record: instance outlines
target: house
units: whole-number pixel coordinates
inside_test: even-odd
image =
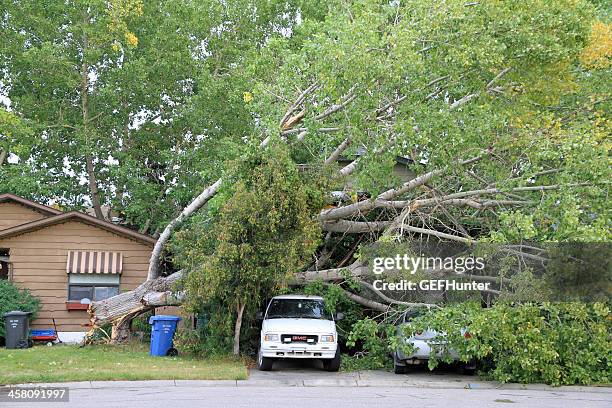
[[[414,165],[414,161],[408,157],[400,156],[396,156],[394,165],[392,170],[392,174],[401,184],[416,177],[416,174],[409,168]],[[342,168],[353,162],[357,158],[362,156],[366,153],[364,148],[358,148],[355,154],[348,156],[340,156],[337,161],[339,168]],[[352,185],[353,180],[348,179],[347,183]],[[390,189],[393,186],[389,186]]]
[[[357,194],[358,199],[370,198],[369,192],[363,190],[359,185],[354,173],[347,178],[342,180],[342,184],[338,184],[334,187],[338,189],[331,191],[331,197],[332,203],[330,205],[337,205],[341,203],[351,202],[352,198],[349,193],[351,191]],[[407,157],[401,156],[396,156],[391,174],[395,181],[387,187],[391,188],[398,184],[404,183],[415,178],[416,174],[411,168],[414,164],[413,160]],[[352,163],[358,158],[365,154],[365,148],[359,148],[355,153],[347,156],[340,156],[336,161],[338,170],[339,170]],[[305,172],[320,168],[322,164],[297,164],[298,171]]]
[[[91,300],[101,300],[136,287],[146,279],[150,255],[156,240],[152,237],[76,211],[65,212],[10,194],[1,194],[0,199],[0,279],[8,279],[21,288],[28,288],[41,302],[41,310],[31,326],[36,329],[52,328],[54,318],[61,341],[79,341],[88,329],[89,318],[87,312],[88,305]]]

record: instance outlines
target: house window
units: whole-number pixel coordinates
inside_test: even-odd
[[[119,293],[119,275],[78,275],[74,274],[69,276],[68,297],[66,304],[67,310],[87,310],[91,302],[103,300],[111,297]]]
[[[0,249],[0,280],[8,280],[9,278],[9,253],[8,249]]]
[[[66,269],[68,276],[67,310],[82,310],[87,309],[89,304],[93,301],[98,301],[106,299],[119,294],[120,276],[122,271],[123,257],[120,252],[74,251],[69,251],[67,258],[67,265]]]
[[[119,286],[101,286],[93,285],[89,286],[79,285],[69,285],[69,295],[68,300],[71,302],[82,302],[86,304],[90,301],[98,301],[106,299],[116,295],[119,293]]]
[[[68,302],[78,302],[86,305],[92,301],[100,301],[119,294],[120,275],[90,274],[70,274],[69,279]]]

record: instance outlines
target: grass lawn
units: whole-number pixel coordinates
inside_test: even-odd
[[[10,384],[36,382],[56,382],[102,380],[141,380],[164,379],[198,379],[217,380],[226,379],[234,380],[247,378],[247,371],[244,363],[240,360],[226,359],[199,359],[187,356],[169,357],[152,357],[148,355],[148,347],[143,344],[132,344],[123,346],[89,346],[82,348],[73,345],[39,346],[24,350],[0,348],[0,384]]]

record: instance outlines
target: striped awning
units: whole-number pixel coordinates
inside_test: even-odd
[[[69,251],[67,262],[67,273],[89,273],[112,274],[122,274],[123,258],[122,253],[118,252],[79,251]]]

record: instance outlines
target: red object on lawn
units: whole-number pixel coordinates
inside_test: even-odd
[[[57,339],[57,335],[53,329],[44,329],[40,330],[31,330],[31,339],[35,341],[54,341]]]
[[[36,329],[30,331],[31,335],[31,339],[34,341],[42,341],[53,342],[58,340],[57,330],[54,318],[53,319],[54,329]]]

